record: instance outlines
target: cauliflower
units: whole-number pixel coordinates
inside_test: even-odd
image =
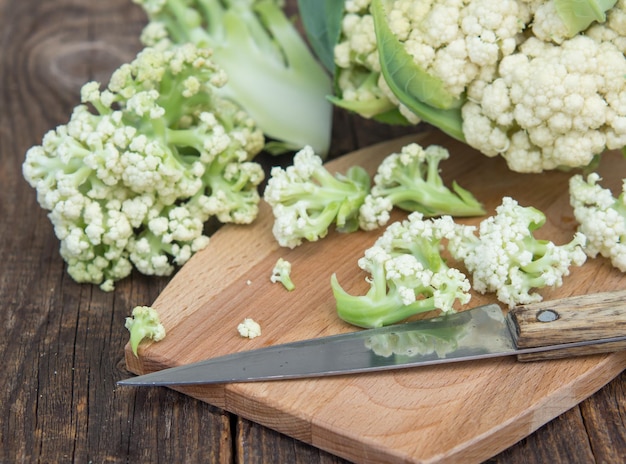
[[[456,269],[448,267],[440,253],[441,241],[455,234],[456,226],[450,216],[435,219],[425,220],[420,212],[413,212],[405,221],[392,223],[358,262],[359,267],[369,274],[368,282],[371,287],[365,295],[351,295],[344,290],[339,283],[335,273],[331,278],[331,286],[336,303],[338,316],[346,322],[361,327],[378,327],[395,323],[416,314],[438,309],[444,312],[453,312],[456,301],[465,305],[470,299],[470,283],[464,274]]]
[[[425,149],[415,142],[402,147],[399,153],[393,153],[385,158],[379,166],[374,179],[374,184],[359,212],[360,227],[365,230],[370,230],[385,224],[389,219],[389,212],[394,205],[408,211],[418,211],[428,217],[446,214],[454,216],[476,216],[484,214],[485,210],[472,194],[454,182],[452,191],[445,186],[439,172],[439,163],[449,157],[449,150],[437,145],[431,145]]]
[[[234,104],[217,96],[215,90],[226,83],[226,74],[212,62],[210,51],[188,44],[164,49],[146,48],[130,63],[123,65],[113,73],[107,88],[102,91],[95,81],[82,86],[82,104],[75,108],[68,123],[48,132],[43,138],[42,144],[28,150],[23,166],[23,176],[36,191],[39,204],[47,210],[60,244],[60,254],[67,263],[67,271],[75,281],[99,284],[104,291],[113,290],[115,282],[129,275],[134,267],[146,275],[170,275],[176,265],[182,265],[197,251],[207,246],[209,239],[204,233],[204,225],[211,216],[222,222],[249,223],[257,216],[259,198],[257,187],[265,176],[261,166],[251,160],[263,147],[264,137],[251,118]]]
[[[339,317],[349,323],[363,327],[377,327],[394,323],[421,312],[437,309],[447,312],[455,311],[455,303],[466,304],[470,299],[470,288],[480,293],[495,293],[498,300],[512,307],[518,305],[541,301],[542,296],[532,290],[561,286],[572,265],[581,266],[586,260],[585,250],[586,236],[578,231],[569,243],[557,245],[550,241],[535,238],[534,232],[544,224],[546,218],[542,212],[532,207],[522,207],[511,197],[504,197],[495,214],[481,221],[476,235],[477,227],[455,223],[450,214],[434,219],[427,219],[419,212],[411,213],[405,221],[392,223],[358,262],[359,267],[370,274],[368,281],[370,288],[365,295],[356,296],[348,294],[340,285],[334,273],[330,279]],[[454,260],[465,267],[472,277],[471,283],[461,271],[444,260],[442,254],[444,250],[448,251]],[[620,218],[621,231],[626,231],[626,222],[624,213]],[[589,198],[594,198],[595,192],[585,192],[577,188]],[[602,214],[597,221],[603,221],[607,222]],[[608,241],[618,239],[612,235]]]
[[[476,228],[472,226],[457,226],[456,233],[449,236],[448,248],[454,258],[463,262],[472,276],[472,288],[480,293],[495,292],[498,300],[512,307],[518,305],[541,301],[541,294],[531,292],[540,288],[561,286],[563,277],[569,275],[569,269],[571,265],[581,266],[587,259],[583,249],[586,238],[579,231],[569,243],[559,246],[547,240],[538,240],[532,233],[545,223],[545,215],[540,211],[531,207],[522,207],[513,198],[505,197],[496,211],[496,215],[483,220],[479,226],[477,237],[474,233]]]
[[[335,47],[335,63],[337,67],[339,94],[332,101],[336,104],[368,117],[390,121],[395,108],[397,120],[407,120],[414,124],[431,118],[410,111],[384,78],[380,59],[381,41],[387,41],[389,34],[396,38],[402,49],[402,59],[412,63],[412,73],[417,70],[423,75],[432,78],[423,88],[422,98],[426,98],[432,104],[446,108],[457,106],[468,85],[477,78],[494,73],[501,57],[513,52],[519,35],[529,15],[528,7],[515,0],[494,1],[490,0],[471,1],[467,0],[426,1],[400,0],[388,2],[385,10],[379,0],[347,3],[340,37]],[[433,91],[433,81],[440,91]]]
[[[261,335],[261,327],[257,322],[250,318],[246,318],[236,327],[241,337],[246,338],[252,339],[257,337]]]
[[[333,176],[324,166],[322,160],[309,145],[295,154],[292,165],[284,169],[277,166],[272,168],[264,194],[264,200],[271,206],[275,219],[273,229],[273,234],[281,246],[293,248],[301,244],[303,239],[315,241],[326,236],[330,227],[334,223],[340,232],[350,232],[358,229],[358,215],[359,209],[370,190],[370,177],[362,167],[352,166],[345,175],[337,174]]]
[[[588,238],[585,247],[585,251],[589,257],[595,258],[598,254],[610,260],[613,266],[626,273],[626,180],[623,184],[621,193],[616,199],[610,190],[602,188],[598,183],[601,179],[597,173],[591,173],[584,179],[582,175],[575,175],[570,180],[570,202],[574,210],[575,217],[579,224],[578,230]]]
[[[626,144],[626,0],[362,0],[346,3],[336,41],[332,46],[335,53],[337,91],[331,102],[363,116],[394,124],[418,124],[422,120],[489,156],[503,156],[511,170],[522,172],[540,172],[546,170],[586,166],[607,149],[620,149]],[[333,17],[321,19],[314,30],[319,35],[325,19],[330,37],[335,31],[330,28],[339,21]],[[313,1],[301,0],[302,4],[313,10]]]
[[[273,284],[279,282],[289,291],[295,290],[295,285],[291,278],[291,272],[292,266],[290,262],[281,258],[279,258],[274,266],[270,280]]]
[[[161,340],[165,337],[166,333],[164,326],[161,324],[158,313],[154,308],[147,306],[137,306],[132,311],[132,316],[126,318],[125,327],[130,331],[130,342],[133,353],[138,356],[138,347],[142,340],[147,338],[157,342]]]

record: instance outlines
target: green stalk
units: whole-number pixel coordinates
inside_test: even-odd
[[[481,203],[474,199],[456,195],[445,187],[439,189],[433,188],[429,188],[428,185],[422,185],[423,188],[417,188],[408,189],[404,186],[386,190],[383,196],[389,198],[393,204],[407,211],[418,211],[428,217],[438,216],[446,214],[457,217],[463,217],[480,216],[486,213]]]
[[[358,114],[366,118],[373,118],[378,115],[383,114],[395,108],[395,106],[389,99],[380,98],[363,101],[350,100],[346,100],[333,96],[329,96],[328,99],[332,104],[336,106]]]
[[[413,315],[436,309],[433,298],[428,298],[417,300],[409,305],[404,305],[397,294],[386,294],[386,285],[374,282],[371,289],[366,295],[358,296],[350,295],[340,285],[334,273],[331,277],[331,286],[336,302],[338,316],[343,320],[358,327],[369,328],[381,327],[401,321]]]

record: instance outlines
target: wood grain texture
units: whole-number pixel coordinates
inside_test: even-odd
[[[506,358],[401,371],[326,378],[207,386],[179,387],[180,391],[355,462],[479,462],[493,456],[584,399],[620,373],[626,365],[626,351],[609,355],[527,364]],[[233,352],[355,330],[336,317],[329,279],[334,271],[348,292],[362,294],[368,289],[363,274],[355,263],[382,231],[342,234],[331,231],[325,239],[292,249],[280,248],[271,234],[273,219],[268,206],[262,203],[260,219],[251,226],[226,226],[213,235],[211,245],[194,256],[181,270],[154,303],[169,334],[162,342],[141,346],[139,359],[127,351],[127,361],[130,371],[144,373]],[[341,173],[356,163],[373,172],[384,157],[412,141],[446,146],[455,155],[442,166],[443,175],[455,179],[484,202],[492,213],[506,191],[523,205],[532,205],[546,212],[548,221],[537,233],[562,244],[570,240],[576,228],[567,207],[567,174],[557,172],[531,176],[511,173],[500,159],[488,159],[435,131],[406,137],[363,149],[328,163],[328,170]],[[556,298],[624,288],[626,277],[599,258],[572,270],[563,287],[541,291],[546,301],[554,302]],[[291,262],[296,290],[289,292],[268,280],[272,267],[280,256]],[[624,170],[618,154],[607,155],[600,169],[609,186],[619,185]],[[234,328],[244,317],[252,317],[263,325],[263,335],[250,341],[241,339]],[[474,294],[471,305],[496,302],[495,296]],[[514,390],[515,402],[498,401]],[[476,224],[482,218],[464,218],[463,223]],[[218,270],[228,268],[227,280]],[[484,176],[495,181],[484,183]]]
[[[517,348],[535,348],[553,345],[567,344],[622,337],[626,334],[626,291],[618,290],[612,292],[603,292],[530,304],[513,308],[506,317]],[[592,344],[534,353],[518,354],[518,360],[525,361],[556,359],[564,357],[615,352],[626,349],[626,340]]]
[[[170,279],[147,278],[136,274],[118,285],[114,294],[103,293],[96,287],[76,284],[67,276],[50,223],[36,202],[34,191],[21,178],[21,165],[27,147],[39,143],[44,132],[67,120],[73,106],[79,102],[79,85],[90,79],[105,80],[119,63],[133,56],[140,46],[138,39],[145,17],[130,0],[95,1],[87,0],[0,0],[0,317],[0,355],[3,369],[0,381],[0,463],[123,463],[134,462],[167,463],[226,462],[267,463],[338,463],[346,461],[287,436],[169,389],[137,390],[115,388],[115,381],[127,376],[122,353],[128,336],[122,324],[134,305],[153,303]],[[596,394],[489,461],[494,464],[603,463],[626,462],[626,374],[622,374]],[[333,134],[333,156],[413,131],[406,128],[391,128],[335,111]]]
[[[615,292],[592,293],[585,295],[541,302],[517,307],[509,312],[509,318],[513,321],[516,332],[516,343],[519,348],[532,348],[546,346],[552,344],[572,343],[621,336],[626,334],[626,291],[620,291],[618,286]],[[542,321],[542,314],[548,314],[548,319]]]
[[[223,411],[171,391],[134,392],[117,389],[114,383],[126,375],[121,351],[129,336],[122,327],[132,305],[153,301],[165,285],[166,279],[148,279],[136,275],[121,284],[116,293],[106,294],[95,287],[78,285],[70,279],[58,254],[59,245],[44,211],[38,207],[34,193],[21,176],[21,166],[27,147],[39,143],[45,131],[67,121],[72,107],[79,102],[79,85],[93,79],[106,79],[112,70],[139,50],[138,33],[145,19],[140,9],[127,0],[114,0],[104,3],[85,1],[20,1],[0,0],[0,294],[2,376],[0,380],[0,463],[136,462],[233,462],[230,416]]]

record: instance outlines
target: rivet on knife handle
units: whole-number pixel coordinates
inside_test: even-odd
[[[578,296],[515,307],[507,314],[508,322],[515,339],[518,349],[605,339],[626,334],[626,291],[617,291]],[[611,352],[626,349],[626,341],[593,344],[571,348],[527,354],[517,355],[518,361],[532,361]]]

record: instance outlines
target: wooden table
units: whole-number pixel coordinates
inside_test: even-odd
[[[168,389],[117,388],[115,382],[127,376],[122,352],[128,336],[123,322],[134,305],[151,304],[169,280],[165,278],[150,278],[135,274],[118,284],[114,293],[104,293],[94,286],[76,284],[66,273],[50,223],[36,202],[35,193],[21,177],[21,165],[27,148],[40,142],[45,131],[67,121],[71,110],[78,102],[80,85],[89,80],[106,81],[113,69],[140,50],[139,33],[146,20],[142,10],[129,0],[95,2],[88,0],[0,0],[0,257],[0,313],[2,320],[0,347],[3,369],[0,385],[0,463],[28,462],[156,462],[337,463],[346,461],[278,433]],[[622,374],[596,394],[493,459],[492,463],[614,463],[626,461],[626,374]],[[337,156],[351,150],[407,133],[408,129],[389,128],[337,111],[335,115],[332,155]]]

